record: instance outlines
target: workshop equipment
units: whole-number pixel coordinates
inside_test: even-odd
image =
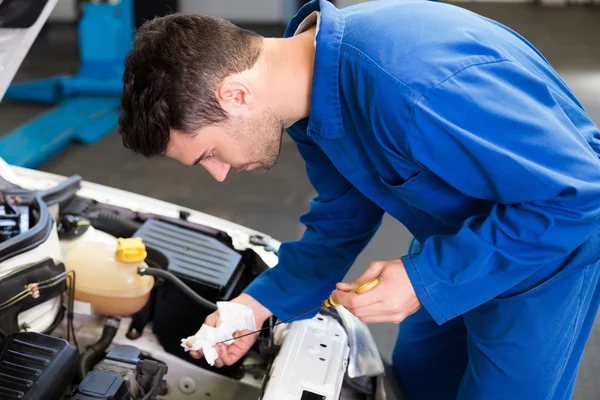
[[[82,16],[78,23],[78,31],[80,62],[80,67],[75,77],[59,76],[42,80],[13,84],[6,93],[5,98],[15,101],[45,103],[58,103],[57,107],[28,122],[20,127],[0,137],[0,156],[9,164],[26,167],[36,167],[58,153],[75,140],[88,144],[93,144],[117,127],[125,57],[131,48],[135,28],[132,0],[96,1],[89,0],[82,3]]]
[[[237,339],[258,333],[284,323],[286,323],[305,315],[323,307],[327,308],[332,307],[336,307],[340,306],[332,293],[327,300],[326,300],[320,305],[304,312],[289,318],[285,320],[255,331],[228,339],[217,343],[216,344],[228,342]],[[359,286],[351,291],[358,294],[362,294],[376,287],[379,283],[378,279],[375,279]]]

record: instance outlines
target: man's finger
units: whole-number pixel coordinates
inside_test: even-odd
[[[247,339],[248,338],[252,339],[254,336],[254,335],[248,335],[255,331],[248,329],[243,329],[245,330],[240,330],[233,333],[232,336],[233,338],[245,335],[247,335],[249,336],[244,336],[243,339]],[[255,334],[258,335],[258,333]]]
[[[186,342],[186,346],[191,349],[193,347],[194,343],[194,341],[193,340],[189,340]],[[198,350],[193,350],[193,352],[200,352],[200,354],[202,354],[202,350],[200,349]]]
[[[378,286],[371,290],[361,294],[360,295],[352,292],[348,292],[337,290],[333,291],[333,296],[338,303],[349,309],[355,309],[369,306],[374,304],[383,300],[384,293],[383,292],[383,288]]]
[[[406,314],[379,314],[381,315],[369,316],[360,318],[361,321],[365,323],[393,323],[398,324],[402,322],[406,318]]]
[[[345,291],[348,292],[354,289],[355,285],[353,282],[349,283],[348,283],[341,282],[336,284],[336,289],[341,291]]]
[[[234,362],[233,358],[230,352],[230,346],[228,346],[224,344],[218,344],[218,349],[219,359],[222,361],[224,365],[232,365]]]
[[[381,273],[385,267],[386,263],[385,261],[375,261],[370,264],[362,275],[357,279],[353,282],[347,283],[338,283],[336,286],[337,289],[341,291],[348,291],[356,289],[366,283],[379,277]]]
[[[379,277],[387,264],[385,261],[375,261],[370,264],[362,275],[354,282],[356,289],[362,285]]]
[[[349,311],[358,318],[361,319],[365,317],[369,317],[381,315],[389,314],[389,310],[386,304],[380,301],[369,306],[351,309]]]
[[[220,368],[227,364],[223,361],[226,356],[227,350],[223,344],[216,344],[214,347],[217,353],[217,357],[218,357],[215,361],[215,366],[219,368]]]
[[[200,359],[202,357],[202,353],[198,351],[191,351],[190,353],[191,357],[195,358],[196,359]]]
[[[249,335],[234,340],[234,342],[229,346],[230,352],[239,351],[241,355],[245,353],[253,344],[255,339],[255,335]],[[252,332],[254,332],[250,330],[245,330],[241,331],[237,331],[232,335],[233,337],[242,336]]]

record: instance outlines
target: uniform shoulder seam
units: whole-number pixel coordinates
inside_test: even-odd
[[[505,58],[491,60],[479,62],[468,65],[456,71],[447,77],[443,79],[428,89],[422,94],[420,94],[412,104],[410,114],[405,131],[405,141],[404,145],[407,150],[409,155],[412,156],[412,153],[408,142],[413,125],[414,114],[417,104],[421,102],[425,98],[433,91],[445,83],[458,75],[466,70],[476,67],[505,62],[512,62],[512,60]]]
[[[342,42],[341,46],[346,49],[354,53],[358,56],[366,60],[370,64],[387,76],[396,83],[408,89],[417,97],[419,96],[419,93],[412,88],[401,80],[391,74],[384,68],[378,63],[360,49],[348,43]]]

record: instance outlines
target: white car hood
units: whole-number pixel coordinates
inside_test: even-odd
[[[18,2],[11,0],[11,3],[7,2],[3,5],[0,1],[0,101],[5,93],[34,41],[53,10],[58,0],[47,0],[46,4],[35,22],[31,26],[24,28],[3,28],[4,23],[10,23],[8,14],[15,14],[15,11],[25,9],[30,6],[27,0],[18,0]]]

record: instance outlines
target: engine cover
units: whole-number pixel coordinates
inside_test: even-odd
[[[273,363],[265,388],[262,400],[339,400],[349,356],[348,335],[342,326],[334,317],[319,314],[312,319],[291,324],[287,326],[279,326],[275,336],[275,344],[281,344],[281,348]]]
[[[0,399],[40,400],[57,399],[62,398],[70,386],[77,366],[78,354],[74,346],[62,339],[33,332],[26,333],[16,333],[8,337],[4,342],[0,356]]]
[[[90,372],[80,384],[75,395],[69,398],[71,400],[130,400],[131,398],[128,393],[127,385],[120,374],[108,371],[100,371],[98,370]]]

